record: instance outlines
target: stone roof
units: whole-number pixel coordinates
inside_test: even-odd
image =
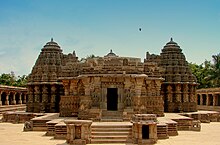
[[[116,57],[118,56],[114,53],[113,52],[111,48],[110,52],[104,57]]]
[[[24,87],[22,87],[10,86],[4,85],[0,85],[0,89],[10,90],[8,89],[13,90],[22,90],[26,91],[28,89]]]
[[[62,51],[60,47],[57,42],[55,42],[54,43],[53,38],[51,38],[51,41],[47,42],[45,46],[44,44],[44,48],[43,46],[42,51],[48,50],[55,51],[53,50],[57,51],[55,50],[59,51]]]

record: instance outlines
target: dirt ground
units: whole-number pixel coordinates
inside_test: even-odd
[[[23,124],[22,124],[1,123],[0,124],[0,145],[66,145],[65,140],[57,140],[52,137],[44,136],[45,132],[32,132],[34,131],[28,132],[23,132]],[[179,135],[177,136],[170,137],[169,139],[159,140],[158,140],[157,144],[160,145],[220,145],[220,136],[219,138],[220,132],[220,122],[214,122],[210,123],[203,123],[201,132],[189,131],[178,131]],[[126,145],[124,144],[116,144],[119,145]]]

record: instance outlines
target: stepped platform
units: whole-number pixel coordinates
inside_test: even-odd
[[[31,119],[36,117],[44,115],[41,113],[35,113],[20,111],[9,111],[4,113],[3,112],[3,116],[2,121],[4,122],[19,123],[25,123],[26,121],[30,121]]]
[[[58,123],[55,125],[55,133],[54,138],[57,139],[66,139],[67,133],[67,129],[66,125],[63,121]]]
[[[123,113],[119,111],[102,111],[102,115],[101,122],[123,122]]]
[[[132,142],[131,137],[132,139],[132,124],[129,122],[93,122],[91,128],[92,129],[91,134],[91,143],[95,144],[108,143],[130,143]]]
[[[178,123],[175,121],[174,121],[171,119],[164,117],[158,117],[157,119],[160,125],[161,124],[166,124],[167,126],[168,135],[170,136],[174,136],[178,135]],[[177,116],[176,119],[178,118]]]
[[[196,111],[198,112],[183,113],[181,115],[193,118],[195,120],[200,120],[200,122],[205,123],[216,122],[220,121],[220,113],[216,111]]]
[[[157,135],[158,139],[165,139],[169,138],[168,131],[168,125],[165,123],[158,123],[157,126]]]
[[[33,127],[33,131],[47,131],[47,126],[46,122],[59,118],[59,113],[46,113],[42,116],[31,119]]]
[[[26,109],[26,104],[20,104],[18,105],[4,105],[0,106],[0,114],[2,114],[9,111],[25,111]]]
[[[170,137],[168,136],[173,136],[178,135],[178,131],[182,130],[199,131],[201,130],[200,120],[206,119],[208,118],[202,118],[209,116],[209,121],[219,121],[219,113],[214,111],[200,111],[196,112],[180,114],[174,113],[165,113],[165,117],[157,117],[157,133],[158,139],[166,139]],[[101,115],[104,117],[102,122],[93,122],[91,126],[91,143],[96,144],[119,143],[132,143],[132,123],[128,122],[123,122],[123,120],[118,121],[121,117],[121,113],[116,114],[112,119],[115,121],[110,121],[111,117],[106,116],[108,115],[112,115],[115,113],[112,111],[108,111]],[[55,139],[66,139],[67,135],[67,127],[63,120],[74,119],[78,119],[71,117],[59,117],[59,113],[31,113],[36,115],[31,117],[30,118],[30,113],[17,111],[15,112],[9,112],[5,113],[7,117],[3,116],[2,120],[6,119],[5,122],[10,122],[16,120],[15,117],[22,119],[17,123],[22,123],[26,120],[30,120],[32,123],[33,131],[45,131],[47,136],[54,136]]]

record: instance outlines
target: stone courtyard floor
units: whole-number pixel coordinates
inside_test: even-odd
[[[0,145],[67,145],[64,140],[57,140],[52,137],[44,136],[45,132],[32,132],[34,131],[28,132],[23,132],[23,124],[22,124],[1,123],[0,124]],[[189,131],[178,131],[179,135],[177,136],[170,137],[169,139],[159,140],[158,140],[157,144],[160,145],[219,145],[220,143],[220,136],[219,138],[220,132],[220,122],[213,122],[209,123],[202,123],[202,128],[201,132]],[[130,144],[113,144],[116,145],[132,145]]]

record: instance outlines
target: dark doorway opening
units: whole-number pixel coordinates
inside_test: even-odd
[[[200,105],[200,95],[198,93],[197,98],[197,105]]]
[[[117,111],[118,107],[117,108],[118,104],[118,97],[117,88],[107,88],[107,110],[112,111]]]
[[[218,93],[217,98],[217,106],[220,106],[220,95]]]
[[[149,139],[149,125],[143,125],[142,128],[142,139]]]
[[[7,105],[5,104],[6,102],[6,98],[7,96],[5,92],[3,92],[1,97],[2,105]]]

